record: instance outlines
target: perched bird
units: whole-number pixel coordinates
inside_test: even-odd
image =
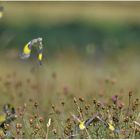
[[[96,122],[97,120],[96,116],[94,116],[84,121],[81,121],[79,118],[72,114],[73,118],[79,122],[78,126],[78,130],[83,130],[87,128],[87,127],[91,125],[92,122]]]
[[[97,120],[96,116],[94,116],[90,118],[85,121],[80,121],[79,124],[79,129],[82,130],[83,130],[92,124],[92,123],[97,121]]]
[[[79,130],[83,130],[87,128],[89,126],[94,122],[100,121],[101,122],[110,130],[114,132],[118,132],[114,127],[112,124],[112,123],[109,122],[109,123],[105,121],[100,117],[97,115],[93,116],[85,121],[82,121],[74,115],[72,115],[74,119],[75,119],[79,122],[78,127]]]
[[[8,124],[9,124],[17,118],[16,114],[15,109],[11,104],[6,104],[3,106],[3,110],[0,115],[0,138],[6,138],[6,137],[10,138],[13,136],[9,135],[11,133],[5,129],[5,125]]]
[[[116,130],[112,124],[110,121],[110,123],[106,122],[98,116],[96,117],[110,130],[115,132]]]
[[[23,53],[20,55],[21,59],[26,59],[30,57],[32,49],[34,46],[37,50],[38,56],[37,58],[39,62],[40,66],[42,64],[43,54],[43,49],[42,38],[40,37],[36,39],[34,39],[32,40],[25,45],[23,49]]]

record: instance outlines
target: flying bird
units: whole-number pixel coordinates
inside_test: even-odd
[[[21,59],[28,59],[30,57],[32,50],[33,47],[37,49],[38,56],[37,57],[38,60],[40,65],[42,64],[43,54],[43,49],[42,38],[40,37],[35,39],[34,39],[30,41],[24,46],[22,54],[20,56]]]

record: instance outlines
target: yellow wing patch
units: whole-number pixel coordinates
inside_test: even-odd
[[[31,49],[29,48],[29,44],[26,44],[23,51],[24,54],[30,54],[31,53]]]
[[[85,125],[85,121],[81,122],[80,122],[79,126],[80,130],[84,130],[86,128]]]
[[[38,60],[40,60],[41,61],[43,56],[41,52],[38,56]]]
[[[4,114],[0,114],[0,123],[3,123],[6,119],[6,115]]]
[[[109,129],[112,131],[116,130],[115,129],[111,124],[107,124],[109,125]]]

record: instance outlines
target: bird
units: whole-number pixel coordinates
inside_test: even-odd
[[[3,106],[3,110],[0,114],[0,138],[8,138],[6,137],[11,138],[12,138],[12,136],[10,132],[5,129],[5,125],[8,124],[9,124],[14,121],[17,117],[15,110],[15,108],[10,104],[6,104]]]
[[[28,59],[30,57],[32,50],[32,49],[34,46],[37,50],[38,55],[37,59],[38,59],[40,65],[42,65],[43,53],[43,47],[42,40],[44,40],[40,37],[39,37],[35,39],[33,39],[30,41],[24,46],[22,54],[20,56],[21,59]]]

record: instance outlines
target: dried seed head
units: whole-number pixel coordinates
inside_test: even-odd
[[[17,134],[19,135],[20,134],[20,130],[18,129],[16,129]]]
[[[41,124],[44,120],[44,118],[43,117],[39,117],[39,121]]]
[[[65,104],[66,103],[62,101],[61,103],[64,107]]]
[[[22,135],[25,135],[25,132],[23,130]]]
[[[93,102],[95,105],[97,101],[94,99],[93,98]]]
[[[67,128],[66,130],[65,128],[64,133],[65,135],[69,135]]]
[[[56,115],[57,114],[61,114],[61,112],[58,108],[57,110],[55,110]]]
[[[34,114],[34,115],[35,120],[38,116],[37,114]]]
[[[74,103],[77,103],[77,100],[74,96]]]
[[[111,105],[108,105],[109,110],[111,107]]]
[[[35,126],[36,131],[37,130],[41,130],[39,129],[41,128],[39,124],[37,123]]]
[[[83,109],[81,107],[80,110],[81,114],[83,111]]]
[[[136,105],[133,105],[132,108],[133,111],[137,110],[136,109]]]
[[[129,114],[129,116],[132,120],[133,117],[133,114]]]
[[[85,107],[86,111],[87,110],[90,108],[90,104],[86,104]]]
[[[115,122],[119,122],[119,119],[115,116],[113,116],[113,121]]]
[[[69,117],[66,121],[68,124],[70,122],[70,118]]]
[[[124,103],[120,101],[118,101],[117,105],[119,109],[122,109],[124,107]]]
[[[129,97],[133,96],[132,95],[132,91],[129,91]]]
[[[70,130],[71,128],[71,124],[69,124],[66,128]]]
[[[53,104],[52,107],[53,111],[55,111],[55,106]]]
[[[56,136],[57,132],[56,129],[53,129],[52,131]]]
[[[79,97],[79,101],[84,102],[84,98],[83,97]]]
[[[24,112],[20,111],[19,114],[19,115],[21,118],[24,114]]]
[[[101,104],[98,100],[97,105],[98,108],[99,106],[100,108]]]
[[[29,120],[30,125],[34,124],[33,123],[33,119],[31,117]]]
[[[38,107],[38,103],[36,101],[34,104],[35,109],[36,108]]]
[[[4,129],[7,130],[9,129],[10,125],[6,123],[4,125]]]
[[[128,122],[129,120],[128,116],[124,118],[124,122]]]
[[[22,124],[21,123],[17,123],[16,126],[17,129],[22,129]]]

